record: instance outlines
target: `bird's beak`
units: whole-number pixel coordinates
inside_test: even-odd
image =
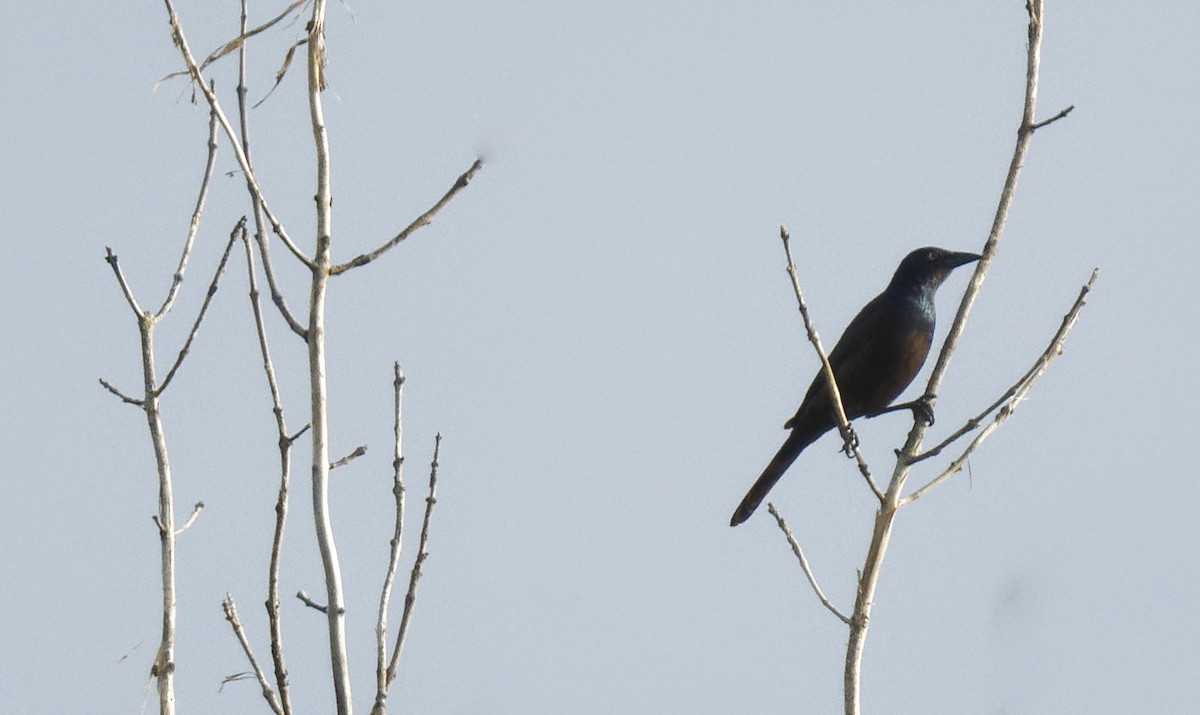
[[[966,252],[950,252],[945,255],[943,259],[943,263],[947,268],[952,269],[980,259],[982,255]]]

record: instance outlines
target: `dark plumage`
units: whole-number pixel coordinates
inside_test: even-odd
[[[929,353],[935,326],[934,294],[954,268],[979,259],[980,255],[927,247],[914,250],[903,259],[886,289],[864,306],[847,327],[828,356],[839,388],[847,419],[880,414],[899,396],[918,374]],[[749,518],[775,484],[803,450],[823,434],[836,427],[836,420],[827,385],[819,371],[796,413],[785,425],[791,432],[777,453],[753,485],[733,514],[730,526],[736,526]]]

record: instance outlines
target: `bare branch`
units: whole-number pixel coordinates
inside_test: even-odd
[[[197,520],[205,505],[203,501],[200,501],[195,504],[192,512],[184,524],[175,530],[175,536],[177,537],[191,527]]]
[[[389,559],[382,588],[376,626],[376,696],[371,715],[383,715],[390,681],[387,666],[387,618],[392,590],[402,548],[405,504],[405,486],[403,480],[403,465],[404,461],[402,445],[403,428],[402,413],[404,376],[398,362],[394,362],[394,427],[393,494],[396,506],[394,534],[389,543]]]
[[[903,506],[918,499],[960,470],[970,456],[986,438],[1010,417],[1020,403],[1044,373],[1054,359],[1062,353],[1066,338],[1076,322],[1099,272],[1098,267],[1093,272],[1069,311],[1064,317],[1058,330],[1028,376],[982,432],[973,439],[959,457],[954,460],[940,475],[908,496],[900,500],[899,505]]]
[[[169,16],[169,20],[172,36],[196,85],[201,90],[231,143],[238,163],[245,175],[253,197],[262,204],[262,208],[273,230],[296,257],[305,265],[311,269],[315,265],[292,240],[282,225],[270,210],[249,161],[238,140],[237,134],[226,116],[214,92],[205,81],[200,69],[197,65],[187,43],[171,0],[164,0]]]
[[[140,399],[136,399],[128,396],[102,378],[99,379],[100,384],[110,392],[119,398],[125,403],[133,405],[144,409],[145,402]]]
[[[329,492],[329,439],[326,327],[326,299],[332,262],[331,249],[333,229],[330,151],[321,91],[324,85],[326,0],[314,0],[311,19],[307,27],[307,80],[309,116],[315,152],[315,241],[308,307],[308,338],[306,342],[309,374],[311,438],[311,482],[313,522],[322,566],[327,606],[327,624],[330,662],[336,708],[338,715],[350,715],[353,710],[346,631],[345,595],[331,512]]]
[[[276,685],[283,715],[291,714],[290,694],[283,652],[279,591],[278,585],[283,535],[286,523],[291,456],[290,452],[294,439],[288,436],[283,406],[268,343],[254,268],[254,253],[244,229],[241,236],[245,252],[252,311],[264,369],[270,393],[278,438],[277,442],[280,456],[280,479],[275,511],[276,516],[268,568],[267,598],[264,605],[268,615],[271,650]],[[242,0],[242,25],[246,22],[246,0]],[[245,66],[243,47],[239,67],[243,74]],[[241,87],[238,95],[245,95]]]
[[[308,337],[307,329],[296,319],[288,307],[284,296],[277,283],[271,261],[269,247],[265,234],[260,230],[256,232],[255,238],[263,264],[263,268],[268,284],[272,301],[291,330],[302,339],[307,341]]]
[[[214,296],[217,291],[219,280],[223,273],[233,245],[239,234],[245,230],[246,217],[244,215],[234,227],[209,286],[204,300],[188,335],[174,362],[155,392],[156,395],[161,395],[168,386],[187,355]]]
[[[798,541],[782,516],[773,503],[768,503],[768,510],[776,520],[779,527],[786,537],[803,570],[805,575],[818,598],[829,611],[846,624],[850,624],[850,619],[841,613],[827,598],[817,582]]]
[[[1023,109],[1015,146],[991,228],[975,270],[966,289],[923,394],[930,396],[930,407],[964,328],[971,308],[995,255],[1034,130],[1044,13],[1044,0],[1027,0],[1026,8],[1029,16],[1026,79]],[[862,657],[874,599],[905,481],[911,468],[911,461],[918,452],[928,424],[914,416],[914,423],[898,456],[881,509],[877,512],[872,536],[860,578],[847,647],[844,674],[844,703],[846,715],[857,715],[861,712],[860,691]]]
[[[364,455],[367,451],[367,445],[360,445],[348,455],[330,464],[330,470],[343,466],[353,460]]]
[[[1036,371],[1038,363],[1036,363],[996,400],[974,417],[969,419],[958,429],[935,446],[919,455],[907,460],[908,465],[915,464],[938,455],[948,446],[980,426],[985,418],[1002,405],[1022,386],[1023,386]],[[897,455],[903,458],[902,454],[897,450]]]
[[[234,633],[242,647],[244,653],[262,690],[263,697],[276,715],[284,715],[284,712],[273,690],[255,657],[237,613],[236,606],[231,595],[227,593],[222,603],[222,607],[227,621],[229,622]],[[237,676],[227,677],[223,682],[229,682],[234,679],[241,679],[242,673]]]
[[[1031,133],[1037,130],[1064,118],[1074,110],[1074,105],[1070,105],[1048,119],[1032,124],[1029,129]]]
[[[187,264],[199,226],[202,213],[215,164],[218,145],[216,140],[217,132],[216,114],[210,111],[207,142],[208,152],[198,197],[192,214],[183,249],[167,295],[154,317],[159,320],[169,311],[175,300],[183,280]]]
[[[996,253],[1032,136],[1038,125],[1035,121],[1044,5],[1043,0],[1031,0],[1027,4],[1029,19],[1029,40],[1027,50],[1026,86],[1022,116],[1017,135],[1017,139],[991,229],[978,262],[941,350],[925,391],[926,395],[936,395],[950,358],[965,327],[967,318]],[[916,453],[927,426],[916,420],[903,452],[910,460]],[[1066,116],[1070,108],[1046,121],[1041,126]]]
[[[289,443],[293,443],[297,440],[311,428],[311,424],[307,424],[294,434],[288,437]]]
[[[430,472],[429,487],[417,552],[410,575],[410,582],[406,595],[396,642],[389,665],[387,675],[387,682],[394,680],[416,600],[417,584],[422,574],[422,566],[428,555],[427,544],[431,513],[436,502],[436,485],[441,439],[439,432],[435,437],[435,447]]]
[[[948,446],[966,434],[978,428],[986,417],[1010,399],[1021,388],[1037,375],[1053,357],[1051,350],[1055,344],[1065,338],[1064,329],[1069,329],[1065,321],[1051,340],[1050,346],[1018,380],[1012,385],[996,400],[977,415],[969,420],[961,427],[935,446],[908,461],[909,464],[914,464],[938,455]],[[1095,271],[1085,287],[1085,292],[1089,289],[1097,275]]]
[[[295,596],[310,608],[317,610],[323,613],[327,614],[328,610],[326,606],[319,604],[314,601],[301,589]]]
[[[809,314],[807,306],[803,298],[790,248],[790,235],[785,226],[780,225],[780,233],[787,260],[787,268],[809,340],[814,346],[822,365],[822,372],[826,381],[834,409],[839,431],[844,441],[843,451],[855,459],[860,472],[873,492],[880,501],[885,497],[871,475],[869,468],[858,448],[858,440],[847,419],[832,367]]]
[[[378,258],[398,244],[419,228],[429,224],[445,205],[460,191],[467,186],[475,174],[482,167],[482,161],[477,158],[468,170],[458,177],[454,185],[428,210],[413,221],[404,229],[389,241],[370,253],[360,255],[346,263],[334,266],[330,271],[330,275],[337,275],[349,270],[366,264]]]
[[[282,294],[277,285],[271,263],[263,209],[251,183],[247,180],[247,189],[250,196],[255,227],[254,237],[262,256],[264,270],[273,301],[285,321],[292,330],[304,340],[307,336],[306,331],[291,313]],[[239,134],[243,152],[249,163],[251,156],[247,102],[246,68],[247,63],[245,42],[240,42],[238,48],[239,53],[237,94],[238,106]],[[242,0],[241,27],[241,37],[248,37],[246,30],[248,15],[246,5],[246,0]],[[280,691],[282,704],[286,712],[290,713],[290,703],[286,687],[281,687]],[[250,34],[260,31],[281,18],[297,5],[294,3],[274,20]]]
[[[117,255],[114,253],[110,247],[106,247],[106,255],[105,259],[113,270],[116,277],[129,306],[140,320],[146,317],[132,293],[132,291],[119,266]]]

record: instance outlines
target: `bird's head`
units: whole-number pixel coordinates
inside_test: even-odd
[[[964,252],[955,252],[935,247],[923,247],[910,252],[901,262],[889,286],[889,290],[898,290],[905,291],[920,290],[935,291],[955,268],[980,259],[981,255]]]

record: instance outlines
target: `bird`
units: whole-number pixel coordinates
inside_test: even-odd
[[[865,305],[851,321],[828,356],[839,390],[847,420],[874,416],[899,409],[911,409],[932,425],[933,418],[929,395],[905,404],[889,406],[909,386],[921,369],[930,351],[935,327],[934,297],[937,290],[955,268],[979,260],[979,254],[951,251],[934,247],[924,247],[912,251],[902,260],[885,290]],[[795,414],[784,426],[790,433],[771,461],[751,487],[733,514],[729,525],[736,526],[747,520],[803,450],[838,424],[823,371],[817,373]]]

